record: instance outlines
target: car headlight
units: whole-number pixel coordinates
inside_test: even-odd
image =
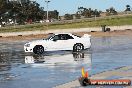
[[[30,44],[28,43],[24,45],[26,46],[24,47],[30,47]]]

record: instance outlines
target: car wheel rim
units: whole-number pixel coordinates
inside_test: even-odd
[[[76,48],[77,51],[81,51],[82,50],[82,46],[81,45],[77,45]]]
[[[43,51],[43,47],[38,47],[37,52],[38,54],[43,53],[44,49]]]

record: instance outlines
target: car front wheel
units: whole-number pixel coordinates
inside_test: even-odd
[[[43,54],[44,52],[44,47],[41,45],[37,45],[33,48],[33,52],[36,54]]]

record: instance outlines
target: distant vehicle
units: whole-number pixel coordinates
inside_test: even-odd
[[[34,52],[36,54],[41,54],[45,52],[43,51],[51,51],[66,50],[73,50],[75,52],[81,51],[85,49],[90,48],[91,44],[91,43],[90,39],[91,40],[90,36],[92,35],[85,34],[81,37],[70,33],[56,33],[58,34],[53,34],[46,39],[38,40],[26,43],[24,46],[25,53],[26,52]]]

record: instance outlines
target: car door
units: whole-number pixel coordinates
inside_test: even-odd
[[[59,34],[54,36],[50,39],[50,41],[48,45],[49,46],[48,49],[49,51],[56,50],[63,50],[64,44],[64,40],[63,42],[62,36],[63,35]]]
[[[63,45],[65,46],[64,50],[72,50],[73,48],[74,42],[74,38],[68,34],[63,34],[64,38],[63,43],[64,41]]]

